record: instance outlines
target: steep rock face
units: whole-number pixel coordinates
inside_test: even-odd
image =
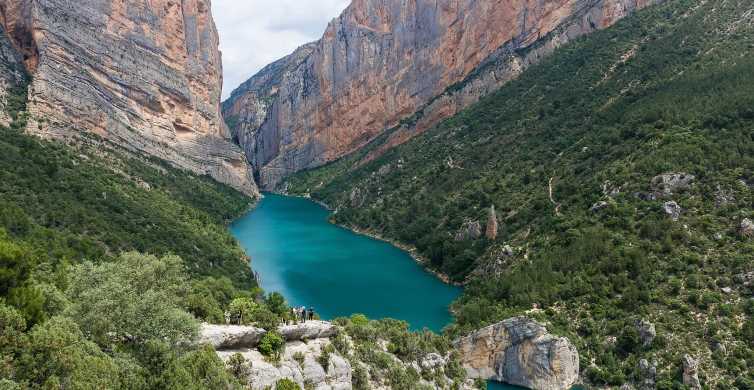
[[[551,335],[541,324],[524,317],[516,317],[484,328],[455,342],[456,348],[460,351],[462,364],[471,378],[490,379],[539,390],[569,389],[578,379],[579,371],[579,356],[575,347],[568,339]]]
[[[22,55],[27,70],[34,77],[29,92],[28,110],[31,116],[27,131],[44,137],[79,140],[86,132],[96,134],[122,147],[166,160],[177,166],[202,174],[207,174],[250,195],[257,195],[257,190],[244,155],[231,141],[220,111],[222,71],[217,32],[211,15],[209,0],[156,0],[147,2],[132,0],[84,0],[73,2],[65,0],[0,0],[0,20],[17,51]]]
[[[384,0],[354,0],[341,16],[331,22],[322,38],[264,69],[235,91],[222,108],[234,134],[259,172],[261,185],[273,188],[291,173],[324,164],[357,149],[388,129],[394,129],[387,141],[368,158],[373,158],[392,146],[402,143],[440,121],[456,113],[520,74],[524,69],[561,45],[577,37],[608,26],[635,10],[661,0],[418,0],[406,1]]]
[[[23,59],[20,54],[15,49],[5,33],[5,30],[0,25],[0,125],[7,126],[11,123],[11,119],[7,112],[8,101],[11,94],[15,92],[14,90],[26,82],[26,75],[24,70]]]

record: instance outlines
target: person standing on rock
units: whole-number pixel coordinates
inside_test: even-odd
[[[314,308],[312,307],[310,307],[308,312],[308,316],[310,321],[314,319]]]
[[[298,309],[299,311],[299,315],[303,324],[304,323],[306,322],[306,308],[303,306],[302,306]]]

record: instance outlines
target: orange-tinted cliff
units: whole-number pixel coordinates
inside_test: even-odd
[[[31,115],[27,131],[45,137],[79,141],[86,133],[94,133],[115,144],[133,151],[167,160],[173,164],[200,174],[207,174],[250,195],[258,194],[244,154],[231,140],[220,111],[222,72],[218,35],[212,18],[209,0],[152,0],[148,2],[133,0],[0,0],[0,20],[10,41],[21,57],[33,81],[29,88],[28,110]]]
[[[235,138],[244,148],[251,163],[259,171],[260,185],[273,189],[290,173],[324,164],[357,149],[388,129],[399,126],[382,149],[400,143],[464,108],[518,75],[526,67],[571,39],[611,25],[631,12],[657,0],[355,0],[337,19],[332,21],[319,41],[302,47],[290,56],[268,66],[237,89],[222,107]],[[417,117],[408,124],[400,121],[411,116]]]

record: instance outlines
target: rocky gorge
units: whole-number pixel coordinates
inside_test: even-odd
[[[4,32],[0,49],[3,69],[20,59],[32,80],[28,90],[28,133],[50,138],[79,142],[99,137],[121,148],[168,161],[174,165],[201,174],[206,174],[249,195],[256,196],[258,192],[244,154],[233,142],[220,112],[222,68],[218,34],[213,21],[208,0],[163,0],[146,3],[139,1],[90,0],[75,2],[59,0],[1,0],[0,5],[0,23]],[[8,75],[18,82],[18,71],[3,72],[0,90],[9,91]]]
[[[526,0],[440,1],[395,2],[380,0],[355,0],[341,15],[330,23],[321,39],[301,47],[292,54],[266,67],[238,88],[222,106],[235,140],[244,148],[264,188],[275,189],[285,177],[298,171],[323,165],[358,149],[388,130],[389,136],[364,159],[370,160],[392,147],[402,143],[472,104],[516,77],[528,67],[571,40],[599,29],[608,27],[634,11],[659,1],[655,0],[566,0],[539,2]]]

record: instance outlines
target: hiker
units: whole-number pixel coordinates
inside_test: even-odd
[[[298,308],[298,313],[302,323],[305,323],[306,321],[306,308],[303,306],[302,306]]]
[[[312,307],[310,307],[308,312],[308,316],[310,321],[314,319],[314,308]]]
[[[224,313],[225,324],[228,325],[230,324],[230,312],[226,310]]]

